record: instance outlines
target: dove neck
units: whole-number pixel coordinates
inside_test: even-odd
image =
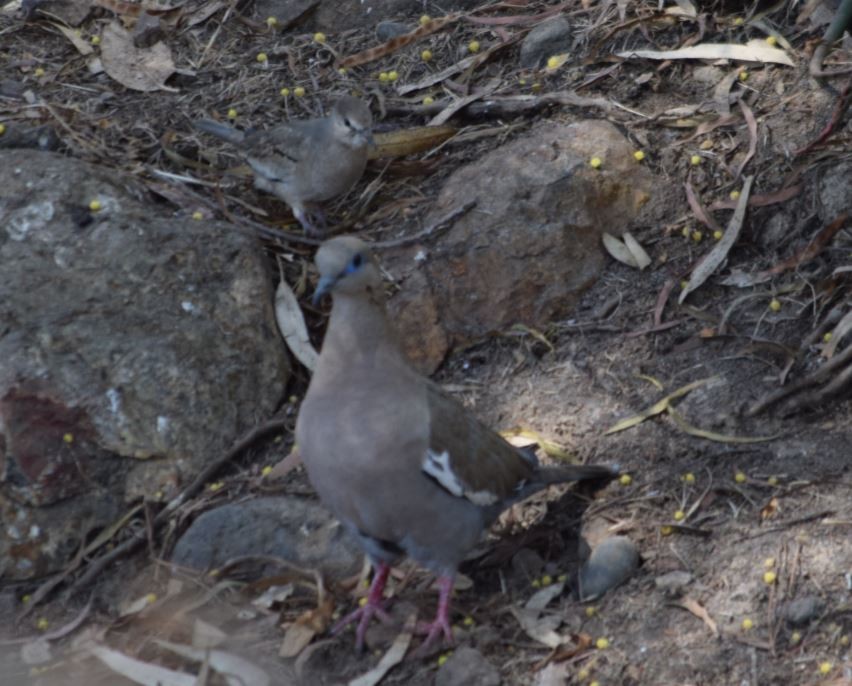
[[[355,355],[368,357],[393,355],[401,355],[395,331],[388,318],[385,307],[383,294],[379,291],[370,293],[354,295],[342,293],[335,294],[331,316],[324,345],[340,351],[346,351],[346,355],[351,356]]]

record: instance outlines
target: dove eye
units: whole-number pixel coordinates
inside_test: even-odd
[[[363,264],[363,258],[361,254],[357,253],[351,260],[345,271],[348,273],[352,273],[360,269]]]

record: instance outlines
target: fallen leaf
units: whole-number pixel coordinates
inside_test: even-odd
[[[156,644],[176,654],[191,660],[204,663],[208,665],[223,677],[228,686],[269,686],[271,681],[269,675],[261,668],[247,659],[232,653],[217,649],[204,649],[157,639],[153,639]]]
[[[722,434],[697,428],[688,423],[682,415],[671,407],[667,408],[668,413],[681,430],[692,436],[716,442],[732,444],[750,444],[775,440],[781,436],[781,433],[764,437],[744,437]]]
[[[516,618],[524,631],[530,638],[549,647],[554,648],[565,642],[565,638],[555,631],[562,623],[561,617],[554,614],[540,616],[540,611],[523,608],[511,607],[510,610]]]
[[[276,290],[275,303],[275,311],[277,324],[287,346],[293,354],[308,370],[313,371],[316,367],[318,359],[318,353],[310,341],[303,314],[296,297],[292,290],[282,277]]]
[[[551,662],[543,669],[537,673],[534,686],[563,686],[568,683],[571,667],[567,662]]]
[[[370,148],[368,154],[369,159],[392,158],[402,157],[419,153],[432,149],[443,143],[458,132],[455,126],[444,125],[440,126],[424,126],[374,134],[375,146]]]
[[[197,681],[194,675],[176,671],[132,658],[122,653],[103,646],[94,646],[89,648],[89,652],[115,672],[142,686],[197,686]]]
[[[104,28],[101,39],[101,61],[104,69],[109,76],[129,89],[143,92],[161,90],[178,93],[178,89],[166,86],[165,81],[174,73],[175,68],[170,49],[161,41],[148,48],[138,48],[134,45],[132,34],[124,29],[118,22],[114,21]]]
[[[779,501],[776,497],[772,497],[760,510],[760,517],[762,521],[766,521],[775,517],[780,511]]]
[[[663,398],[646,410],[637,415],[621,420],[609,429],[602,435],[608,435],[622,431],[637,425],[652,417],[667,411],[672,401],[684,396],[693,390],[715,379],[717,377],[711,377],[695,381],[681,387]]]
[[[620,239],[606,232],[602,233],[602,241],[604,246],[607,251],[613,258],[622,263],[634,268],[643,269],[649,265],[651,261],[648,255],[635,239],[627,233],[624,234],[624,238]]]
[[[698,59],[725,59],[763,63],[775,63],[793,67],[793,61],[783,50],[769,46],[763,41],[750,41],[747,45],[707,43],[671,50],[641,50],[625,51],[617,53],[617,57],[628,58],[639,58],[659,60]]]
[[[411,613],[406,619],[402,630],[376,666],[367,673],[348,682],[348,686],[374,686],[379,683],[390,670],[402,661],[410,645],[414,632],[417,617],[416,613]]]
[[[717,625],[703,606],[691,597],[687,596],[680,600],[679,605],[703,621],[716,638],[719,634]]]

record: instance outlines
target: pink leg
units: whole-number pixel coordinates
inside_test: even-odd
[[[442,634],[447,644],[452,645],[453,639],[449,613],[450,603],[454,581],[453,576],[442,576],[438,578],[439,594],[438,607],[435,618],[432,622],[418,626],[418,632],[427,635],[417,652],[420,655],[425,655],[436,639]]]
[[[390,566],[385,563],[380,563],[374,575],[367,599],[366,604],[341,619],[332,629],[332,635],[336,635],[350,624],[357,621],[358,625],[356,629],[356,650],[360,652],[363,648],[367,629],[371,620],[375,615],[381,622],[389,623],[393,621],[384,608],[383,593],[390,570]]]

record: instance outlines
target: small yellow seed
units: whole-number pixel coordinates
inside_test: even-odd
[[[49,621],[45,618],[39,618],[36,623],[36,628],[41,631],[46,631],[49,626]]]
[[[823,336],[823,340],[825,343],[829,343],[832,339],[832,332],[826,332]]]
[[[266,23],[269,28],[273,28],[273,27],[277,26],[278,22],[277,18],[273,16],[269,16],[266,20]]]
[[[724,235],[723,231],[716,229],[718,230],[714,230],[713,235],[714,240],[718,240],[717,241],[722,239]]]
[[[744,24],[744,19],[741,17],[736,17],[733,22],[735,26],[740,26]]]
[[[591,681],[593,682],[590,682],[589,686],[600,686],[600,682],[596,681]]]
[[[752,629],[754,625],[753,621],[749,618],[746,618],[742,620],[742,624],[741,625],[743,630],[747,631]]]
[[[268,61],[268,57],[266,53],[261,52],[256,55],[256,61],[259,63],[263,64],[267,62]]]
[[[425,96],[422,101],[423,105],[429,105],[433,104],[434,100],[431,96]]]
[[[0,135],[3,135],[5,132],[6,128],[4,124],[0,123]]]
[[[286,87],[282,87],[279,92],[282,97],[286,97],[290,95],[290,89]]]
[[[156,602],[158,598],[156,594],[154,593],[150,593],[146,595],[145,599],[147,604],[152,604]]]
[[[850,645],[850,639],[849,635],[843,635],[838,639],[840,644],[841,645],[845,647]]]
[[[775,46],[777,43],[777,39],[773,36],[768,36],[766,39],[766,43],[770,46]]]
[[[737,483],[741,484],[746,482],[747,478],[747,476],[742,472],[740,471],[736,472],[736,473],[734,478],[736,483]]]
[[[347,73],[347,69],[344,67],[340,67],[339,69],[338,67],[337,73],[341,76],[345,76]]]
[[[771,585],[775,583],[777,576],[774,571],[766,571],[763,576],[763,580],[767,585]]]
[[[387,82],[389,78],[388,73],[386,72],[380,72],[378,76],[378,80],[383,83]]]
[[[238,114],[236,109],[232,108],[228,110],[227,114],[227,118],[231,120],[233,120],[237,118]]]
[[[313,37],[314,41],[318,43],[323,44],[327,41],[327,38],[325,34],[321,32],[316,32]]]
[[[698,155],[692,155],[690,158],[690,163],[692,166],[696,166],[700,165],[701,161],[701,157]]]
[[[462,622],[464,626],[468,626],[469,627],[475,625],[475,620],[471,617],[469,616],[464,618],[463,622]]]
[[[682,236],[685,238],[689,238],[692,232],[692,231],[689,226],[684,226],[681,231]]]
[[[525,78],[521,77],[518,82],[520,86],[525,86],[527,82]]]
[[[96,45],[96,46],[100,44],[100,37],[98,36],[93,36],[90,41],[92,45]]]
[[[628,486],[632,484],[632,475],[624,473],[619,478],[619,483],[623,486]]]
[[[768,485],[773,486],[773,487],[778,486],[779,482],[778,478],[775,476],[770,476],[767,480]]]
[[[393,82],[397,81],[399,77],[399,73],[395,70],[391,70],[393,71],[388,72],[388,81]]]
[[[585,615],[589,618],[590,618],[594,617],[597,613],[597,608],[594,606],[589,606],[585,608]]]
[[[568,578],[567,574],[562,574],[557,577],[557,581],[561,583],[564,583],[567,579]]]
[[[203,215],[202,212],[198,211],[194,211],[191,216],[193,220],[194,220],[198,221],[203,219]]]
[[[680,285],[681,290],[685,290],[688,286],[689,285],[688,281],[684,280],[681,280]]]
[[[39,78],[45,75],[45,71],[43,68],[39,67],[34,70],[34,75]]]
[[[696,480],[696,478],[694,474],[690,472],[688,472],[683,475],[682,479],[685,483],[690,484],[694,484]]]
[[[63,441],[68,444],[69,444],[73,443],[74,439],[74,435],[71,433],[65,433],[63,436]]]
[[[21,603],[25,604],[29,603],[31,599],[31,595],[29,594],[25,594],[21,599]]]
[[[534,82],[531,86],[531,90],[534,92],[538,92],[541,90],[542,86],[540,82]]]
[[[581,681],[585,680],[589,678],[590,674],[589,670],[585,668],[581,668],[577,673],[577,679]]]
[[[428,49],[424,49],[421,53],[421,59],[426,62],[430,61],[432,59],[433,55],[432,51]]]
[[[447,654],[443,654],[438,657],[437,663],[439,667],[443,666],[447,661],[449,659],[449,655]]]
[[[208,485],[208,489],[212,492],[217,492],[215,491],[221,490],[224,484],[221,482],[216,482]]]
[[[738,77],[740,81],[745,81],[749,78],[749,74],[746,70],[742,70],[741,72],[740,70]]]
[[[99,200],[95,199],[90,201],[89,206],[89,210],[94,212],[99,211],[102,207],[102,206]]]
[[[547,67],[550,69],[555,69],[560,66],[560,61],[559,57],[555,56],[551,56],[547,62]]]
[[[703,232],[699,231],[700,230],[696,230],[692,232],[691,237],[694,242],[700,242],[703,238]]]
[[[832,671],[833,667],[833,663],[825,661],[827,662],[822,662],[819,666],[819,671],[821,675],[827,675]]]
[[[267,476],[271,473],[273,469],[272,466],[267,465],[262,468],[261,473],[262,476]]]
[[[664,525],[660,527],[660,532],[662,536],[671,536],[674,530],[673,529],[670,525]]]
[[[428,24],[432,21],[431,17],[429,15],[423,14],[419,19],[419,25],[424,26]]]
[[[608,648],[610,644],[609,640],[605,637],[601,637],[596,640],[595,644],[597,649],[604,650]]]
[[[729,194],[730,199],[733,200],[738,200],[740,196],[740,192],[737,190],[732,190]]]
[[[480,48],[481,47],[479,42],[475,40],[471,40],[467,46],[470,53],[475,53],[479,52]]]
[[[602,164],[602,160],[598,157],[593,157],[590,161],[590,165],[595,169],[601,168]]]
[[[781,302],[776,298],[774,298],[770,301],[769,306],[769,307],[771,311],[776,312],[780,311],[781,307]]]
[[[541,583],[540,579],[535,579],[531,582],[531,586],[536,589],[541,588]]]
[[[794,645],[799,643],[800,642],[802,637],[800,632],[796,631],[793,631],[790,637],[790,643]]]
[[[294,96],[298,97],[302,97],[304,96],[306,92],[304,88],[304,87],[299,86],[295,88],[294,88],[293,92]]]
[[[638,162],[639,162],[643,161],[645,157],[645,153],[641,150],[636,150],[633,154],[634,159]]]
[[[541,579],[541,585],[544,587],[551,585],[553,581],[552,577],[549,575],[544,575]]]
[[[678,510],[674,512],[673,517],[676,521],[681,521],[685,518],[685,514],[682,510]]]

